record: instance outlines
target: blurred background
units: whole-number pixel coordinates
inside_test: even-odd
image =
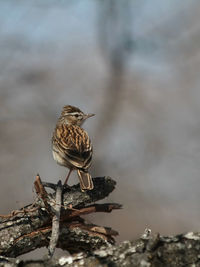
[[[110,214],[97,214],[86,217],[92,222],[111,227],[119,231],[118,241],[136,238],[141,235],[146,227],[162,234],[176,234],[187,231],[199,230],[200,212],[199,206],[200,198],[200,76],[200,26],[199,22],[200,4],[198,0],[185,1],[171,0],[166,1],[122,0],[58,0],[0,0],[0,168],[1,172],[0,203],[0,213],[4,214],[30,203],[34,199],[33,184],[37,172],[43,180],[51,182],[64,181],[67,171],[53,160],[51,149],[51,141],[52,133],[63,106],[69,104],[77,106],[85,112],[96,113],[95,117],[87,121],[84,126],[93,141],[94,151],[93,164],[91,172],[94,177],[108,175],[117,181],[117,188],[106,201],[123,203],[124,209]],[[78,182],[77,173],[71,174],[70,185]]]

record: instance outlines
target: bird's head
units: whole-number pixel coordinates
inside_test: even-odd
[[[62,111],[60,119],[62,119],[62,122],[69,125],[74,125],[81,126],[86,119],[95,115],[96,114],[86,114],[82,112],[79,108],[69,105],[65,106],[64,106]]]

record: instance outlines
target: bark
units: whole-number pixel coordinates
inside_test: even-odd
[[[187,266],[196,267],[200,266],[200,233],[189,232],[189,233],[175,236],[165,237],[158,235],[160,234],[152,235],[146,233],[137,240],[135,241],[125,241],[118,245],[103,245],[100,249],[92,251],[88,253],[79,253],[72,256],[63,256],[57,259],[53,258],[54,259],[29,260],[23,261],[19,259],[12,259],[4,257],[0,257],[0,266],[11,266],[15,267],[36,266],[59,266],[82,267],[93,266],[104,267],[108,266],[119,267],[123,266],[126,267],[133,267],[137,266],[148,267],[152,266],[153,267],[167,266],[174,267]]]
[[[110,194],[114,189],[116,183],[109,177],[93,178],[95,188],[91,191],[81,192],[79,184],[72,187],[71,188],[64,186],[62,192],[62,207],[60,216],[60,226],[56,222],[54,237],[53,246],[49,247],[51,256],[55,245],[70,252],[77,252],[95,249],[108,243],[114,243],[114,238],[112,237],[118,233],[112,229],[86,223],[79,215],[88,214],[92,212],[110,212],[114,209],[118,209],[122,206],[114,203],[96,204],[90,204],[96,201],[104,198]],[[11,257],[15,257],[41,247],[48,246],[51,238],[52,228],[52,219],[58,222],[58,218],[55,217],[57,212],[56,193],[48,194],[44,188],[38,175],[35,182],[35,186],[38,197],[34,203],[25,207],[18,211],[15,211],[8,215],[0,215],[0,255]],[[44,184],[56,189],[57,185],[45,183]],[[55,236],[59,229],[59,237]],[[60,193],[57,195],[60,200]]]

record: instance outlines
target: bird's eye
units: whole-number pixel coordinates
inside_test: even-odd
[[[77,114],[74,116],[77,118],[80,116]]]

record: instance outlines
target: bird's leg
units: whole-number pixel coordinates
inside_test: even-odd
[[[72,171],[72,169],[70,169],[65,181],[64,185],[67,185],[68,180],[70,175]]]

